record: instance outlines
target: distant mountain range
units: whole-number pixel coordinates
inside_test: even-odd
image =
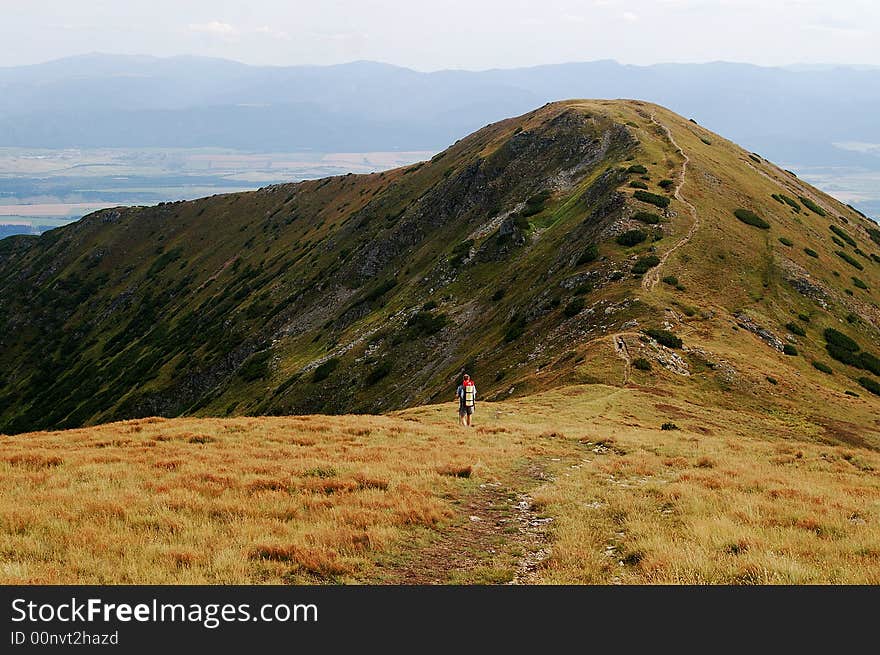
[[[878,150],[837,147],[839,143],[880,144],[880,123],[874,115],[880,99],[880,69],[867,67],[800,66],[775,69],[734,63],[631,65],[600,61],[503,70],[420,72],[385,64],[364,61],[332,66],[264,67],[211,58],[184,57],[162,58],[93,54],[27,66],[0,68],[0,146],[49,147],[172,147],[221,146],[260,151],[348,151],[441,149],[460,136],[491,122],[563,97],[636,98],[657,102],[776,161],[807,166],[858,166],[880,171]]]

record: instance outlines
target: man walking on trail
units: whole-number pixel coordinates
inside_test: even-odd
[[[474,412],[476,393],[476,388],[474,383],[468,374],[464,374],[462,382],[458,387],[456,394],[459,401],[459,412],[460,422],[462,426],[471,427],[471,418]]]

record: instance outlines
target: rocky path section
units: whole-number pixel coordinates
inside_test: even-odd
[[[384,579],[391,584],[434,584],[465,583],[490,584],[494,583],[529,584],[535,582],[540,564],[549,556],[550,535],[548,529],[552,519],[540,516],[534,506],[529,490],[550,479],[539,465],[533,463],[517,477],[516,484],[508,486],[499,482],[482,482],[476,490],[462,498],[456,523],[444,529],[432,543],[411,555],[405,562],[386,572]]]
[[[669,128],[657,120],[653,113],[650,118],[652,122],[661,128],[674,148],[678,151],[683,158],[682,168],[678,176],[678,180],[674,190],[673,197],[688,207],[694,221],[688,233],[661,257],[659,264],[646,273],[642,282],[643,288],[647,291],[652,291],[660,279],[660,271],[671,254],[689,242],[698,228],[700,223],[698,213],[695,207],[681,195],[680,191],[686,179],[687,169],[690,159],[684,151],[675,140]]]

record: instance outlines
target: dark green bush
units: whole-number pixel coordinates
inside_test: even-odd
[[[244,362],[238,372],[241,378],[248,382],[250,382],[268,377],[269,371],[269,361],[271,357],[271,351],[267,350],[266,351],[255,353]]]
[[[651,362],[644,358],[640,357],[632,360],[632,366],[637,369],[643,371],[651,371],[652,367]]]
[[[829,374],[833,374],[833,371],[831,367],[824,363],[819,361],[813,361],[812,364],[816,369],[824,373]]]
[[[586,295],[592,292],[594,288],[592,284],[586,283],[580,285],[576,288],[574,292],[576,296]]]
[[[650,255],[639,258],[631,269],[632,273],[641,275],[647,272],[647,271],[660,263],[660,258],[655,255]]]
[[[654,328],[650,328],[642,331],[647,335],[653,338],[660,344],[673,349],[679,349],[682,345],[682,340],[672,333],[666,330]]]
[[[796,211],[798,213],[800,213],[801,209],[800,205],[793,199],[789,197],[784,194],[779,194],[780,199],[786,204]]]
[[[645,241],[647,237],[646,233],[638,228],[633,230],[630,230],[618,235],[616,239],[617,243],[623,246],[633,246],[641,243]]]
[[[500,288],[495,291],[491,297],[491,300],[494,302],[500,301],[505,296],[506,292],[506,288]]]
[[[856,277],[852,277],[853,285],[860,289],[867,290],[868,288],[867,284],[863,281],[860,279]]]
[[[850,390],[845,390],[844,393],[849,396],[856,397],[856,398],[860,397],[859,394]]]
[[[806,335],[804,328],[797,324],[792,322],[786,324],[786,328],[792,333],[802,337]]]
[[[837,235],[847,243],[856,248],[857,243],[847,232],[835,225],[830,225],[829,228],[833,233]]]
[[[775,200],[781,204],[785,204],[780,194],[773,193],[775,194],[771,194],[771,198]]]
[[[843,241],[842,241],[836,237],[832,237],[832,242],[836,245],[841,248],[845,248],[846,247]]]
[[[642,190],[635,190],[634,197],[639,200],[662,208],[668,207],[670,203],[670,198]]]
[[[818,253],[812,249],[805,246],[804,251],[807,255],[818,259],[819,257]]]
[[[671,422],[664,422],[661,426],[661,430],[666,431],[674,430],[678,430],[679,428],[675,423]]]
[[[365,386],[372,386],[389,375],[393,367],[392,362],[388,360],[384,360],[376,365],[367,375],[365,379]]]
[[[525,214],[516,214],[513,218],[513,223],[515,227],[522,231],[526,231],[530,229],[530,224]]]
[[[798,319],[804,322],[808,323],[812,322],[809,316],[805,314],[798,314]]]
[[[595,261],[598,257],[598,246],[594,244],[591,244],[582,252],[577,261],[576,265],[578,266],[586,264]]]
[[[337,368],[340,362],[339,358],[333,357],[324,362],[314,369],[312,381],[316,383],[327,379],[332,372]]]
[[[750,210],[739,208],[734,211],[734,215],[741,221],[749,225],[757,227],[761,229],[770,229],[770,224]]]
[[[433,314],[427,311],[419,311],[411,317],[407,322],[407,326],[413,331],[414,335],[433,335],[442,329],[447,323],[447,318],[445,314]]]
[[[872,354],[867,352],[861,352],[858,356],[858,361],[862,368],[870,371],[876,375],[880,376],[880,358],[879,358]]]
[[[424,311],[430,311],[437,308],[438,307],[438,303],[434,300],[430,300],[424,304],[423,305],[421,309]]]
[[[798,351],[794,346],[790,344],[785,344],[783,348],[783,354],[791,356],[798,356]]]
[[[572,300],[569,303],[565,308],[564,313],[566,317],[570,318],[575,316],[581,312],[585,306],[585,303],[584,299],[580,297],[577,297]]]
[[[864,270],[863,264],[857,260],[852,257],[846,253],[842,251],[835,251],[835,253],[842,259],[858,270]]]
[[[855,324],[855,323],[859,322],[860,318],[857,314],[850,312],[846,317],[847,322],[851,324]]]
[[[526,324],[525,319],[520,318],[509,325],[504,335],[504,342],[511,342],[521,337],[525,330]]]
[[[867,228],[867,231],[872,241],[873,241],[878,245],[880,245],[880,229],[874,228]]]
[[[658,185],[665,190],[672,188],[675,184],[674,180],[668,179],[664,179],[660,181],[659,180]]]
[[[629,167],[626,172],[628,173],[641,174],[645,174],[649,171],[644,165],[636,164]]]
[[[542,190],[542,191],[534,195],[527,199],[525,208],[523,210],[521,216],[528,217],[537,214],[544,210],[546,201],[550,198],[551,194],[550,190]]]
[[[852,352],[856,352],[860,350],[860,345],[853,339],[834,328],[828,328],[824,330],[823,335],[827,343],[831,344]]]
[[[636,180],[634,180],[629,183],[630,187],[638,189],[648,189],[648,186],[644,182]]]
[[[880,256],[874,253],[871,253],[870,258],[876,263],[880,264]]]
[[[779,237],[779,242],[786,246],[790,247],[794,245],[792,240],[786,237]]]
[[[880,396],[880,383],[870,378],[864,377],[860,377],[858,381],[860,385],[870,392],[876,395]]]
[[[774,385],[778,385],[778,380],[775,378],[770,376],[766,376],[766,380],[771,384]]]
[[[826,350],[832,358],[845,364],[857,368],[862,368],[858,355],[854,352],[831,343],[826,343]]]
[[[810,199],[802,196],[798,196],[801,203],[813,212],[821,216],[826,216],[826,212],[814,202]]]
[[[661,222],[661,218],[658,214],[651,212],[647,212],[641,211],[634,214],[633,218],[638,221],[648,224],[658,224]]]
[[[677,277],[670,275],[662,278],[662,282],[668,285],[672,286],[676,286],[680,283]]]

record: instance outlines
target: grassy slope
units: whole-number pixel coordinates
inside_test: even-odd
[[[2,437],[0,469],[6,482],[0,493],[0,579],[4,582],[156,583],[419,582],[735,583],[876,582],[880,580],[880,454],[880,424],[871,403],[827,392],[818,399],[829,409],[820,417],[803,410],[802,398],[791,397],[771,408],[760,402],[731,411],[704,404],[680,388],[586,386],[567,387],[526,398],[481,405],[471,432],[455,425],[452,405],[425,406],[384,417],[363,416],[137,420],[78,430]],[[553,519],[541,535],[527,533],[545,518]],[[675,422],[678,430],[659,430],[663,422]]]

